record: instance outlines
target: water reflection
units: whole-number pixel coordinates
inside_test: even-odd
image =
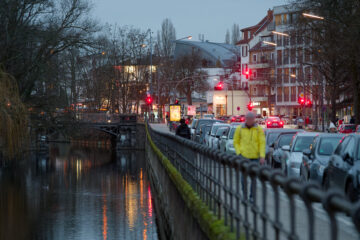
[[[144,152],[124,152],[114,155],[110,149],[67,145],[51,145],[50,157],[39,157],[34,167],[28,169],[6,170],[0,176],[0,239],[158,239],[151,197],[151,191],[149,181],[145,169]]]

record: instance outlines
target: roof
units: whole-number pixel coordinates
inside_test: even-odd
[[[267,14],[260,22],[253,26],[248,27],[241,29],[242,32],[249,31],[249,29],[252,33],[252,35],[255,35],[259,34],[262,30],[266,28],[268,24],[272,22],[273,18],[273,12],[272,10],[268,10]],[[249,41],[253,39],[253,36],[252,37],[247,39],[243,39],[237,42],[236,45],[244,44],[249,42]]]
[[[199,49],[205,53],[213,57],[215,61],[219,60],[222,66],[229,66],[233,64],[233,62],[237,60],[237,56],[236,53],[238,52],[238,48],[236,46],[228,44],[222,43],[217,43],[206,41],[205,42],[199,41],[177,40],[176,45],[180,44],[186,46],[195,47]],[[176,50],[178,49],[175,49],[175,56],[176,54]]]
[[[317,132],[300,132],[295,135],[297,136],[316,136],[320,134]]]

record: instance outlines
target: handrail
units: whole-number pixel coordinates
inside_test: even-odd
[[[236,233],[237,239],[244,235],[246,239],[280,239],[280,235],[286,235],[288,239],[299,239],[299,234],[305,234],[299,232],[298,224],[306,224],[308,239],[322,239],[314,228],[314,224],[330,224],[329,231],[329,239],[336,240],[339,236],[339,232],[343,233],[344,229],[340,228],[337,215],[341,214],[343,219],[354,224],[351,234],[358,235],[353,239],[358,239],[360,231],[360,203],[356,204],[349,202],[342,193],[335,190],[323,191],[319,186],[312,183],[304,183],[295,178],[288,178],[282,172],[274,170],[266,166],[261,166],[246,159],[242,159],[238,156],[226,154],[186,139],[153,129],[149,126],[150,135],[156,145],[160,150],[171,162],[207,205],[219,219],[224,219],[225,225],[230,226],[230,229]],[[319,207],[325,212],[330,223],[320,221],[316,216],[319,212]],[[247,197],[251,183],[257,186],[252,201]],[[297,214],[303,217],[306,223],[298,222],[296,216]],[[305,206],[306,211],[299,210],[300,203]],[[304,226],[300,226],[302,232]],[[273,205],[273,209],[268,208]],[[288,210],[285,206],[289,206]]]

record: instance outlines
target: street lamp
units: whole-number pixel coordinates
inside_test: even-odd
[[[281,32],[273,31],[271,32],[274,34],[284,36],[289,37],[289,34]]]
[[[263,43],[268,45],[277,46],[277,44],[273,42],[263,41]]]
[[[320,20],[324,20],[324,17],[315,15],[313,14],[306,13],[302,13],[303,17],[308,18],[310,18]]]
[[[192,36],[188,36],[175,40],[176,41],[187,39],[190,40],[192,39]]]

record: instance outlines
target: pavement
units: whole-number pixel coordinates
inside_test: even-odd
[[[278,201],[280,221],[286,233],[280,233],[280,239],[288,239],[287,233],[289,233],[291,228],[289,199],[285,192],[281,189],[279,189],[280,194],[278,200],[276,200],[274,192],[270,184],[266,184],[266,207],[269,218],[273,221],[275,220],[275,213],[276,201]],[[331,227],[328,215],[320,203],[313,204],[315,239],[331,239]],[[302,199],[295,197],[296,215],[296,224],[295,226],[296,232],[300,239],[308,239],[309,220],[308,216],[307,209]],[[343,214],[337,214],[338,234],[338,239],[345,240],[360,239],[360,235],[355,228],[350,217]],[[261,184],[257,181],[256,193],[257,197],[256,199],[257,205],[261,210],[264,208],[263,203],[264,196],[263,195],[263,190]],[[150,124],[152,128],[162,132],[170,133],[168,126],[165,124]],[[269,221],[266,228],[268,239],[275,239],[275,233],[271,223]],[[262,220],[258,214],[256,217],[258,230],[262,235],[263,229]],[[254,226],[254,214],[249,210],[249,219],[252,226]],[[245,215],[244,208],[241,204],[240,208],[243,218]],[[236,187],[235,179],[227,179],[228,184],[231,180]],[[222,198],[224,198],[224,192],[221,192]],[[223,174],[220,178],[224,181],[224,177]],[[292,128],[291,124],[288,128]],[[213,176],[218,178],[219,176]]]

